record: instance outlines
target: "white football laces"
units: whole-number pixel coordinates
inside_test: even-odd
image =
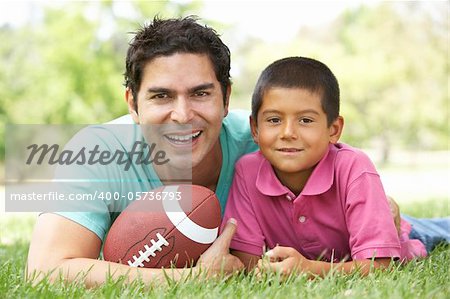
[[[139,256],[133,255],[133,257],[134,261],[130,260],[128,261],[128,265],[132,267],[144,267],[143,261],[149,262],[150,260],[149,256],[155,257],[156,255],[155,251],[162,251],[162,246],[167,246],[170,244],[169,243],[161,234],[157,233],[156,235],[158,239],[156,242],[152,239],[150,240],[152,244],[153,245],[149,247],[147,244],[144,245],[145,251],[140,250],[139,252]]]

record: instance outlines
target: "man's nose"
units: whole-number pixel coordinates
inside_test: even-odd
[[[172,108],[171,115],[171,120],[175,122],[180,124],[184,124],[188,123],[192,120],[194,116],[194,112],[192,108],[192,104],[188,98],[184,97],[179,97],[174,103],[173,110]]]

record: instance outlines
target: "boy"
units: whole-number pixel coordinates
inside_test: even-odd
[[[240,223],[230,245],[231,252],[239,257],[249,269],[256,266],[259,272],[264,268],[271,268],[287,276],[296,270],[316,275],[324,275],[332,269],[337,269],[347,273],[359,268],[364,275],[372,268],[387,267],[392,259],[408,259],[426,255],[425,246],[418,240],[410,240],[407,236],[400,241],[380,178],[368,157],[359,150],[338,142],[343,129],[344,119],[339,114],[339,87],[336,78],[326,65],[316,60],[300,57],[292,57],[275,61],[263,71],[256,85],[252,100],[251,130],[255,141],[260,146],[260,151],[246,155],[237,162],[235,176],[225,211],[224,222],[232,216]],[[270,259],[269,263],[258,259],[266,248],[273,249],[266,253]]]

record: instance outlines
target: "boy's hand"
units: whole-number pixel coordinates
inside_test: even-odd
[[[400,210],[398,205],[392,197],[388,196],[387,196],[390,207],[391,213],[394,220],[395,225],[398,233],[400,236],[401,228],[401,223]]]
[[[229,250],[230,242],[237,228],[236,219],[230,218],[222,232],[212,245],[202,254],[197,263],[196,268],[206,272],[208,276],[214,276],[220,274],[230,274],[244,269],[244,265],[238,257],[230,254]]]
[[[284,278],[286,278],[294,272],[301,271],[308,268],[309,260],[299,253],[295,248],[289,247],[276,246],[274,249],[268,251],[263,258],[259,260],[255,270],[255,274],[259,275],[263,272],[269,271],[273,271],[279,273]]]

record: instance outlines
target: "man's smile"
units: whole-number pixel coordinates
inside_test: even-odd
[[[204,132],[201,130],[197,130],[191,133],[174,133],[164,134],[164,136],[169,142],[174,144],[181,145],[190,144],[198,138]]]

